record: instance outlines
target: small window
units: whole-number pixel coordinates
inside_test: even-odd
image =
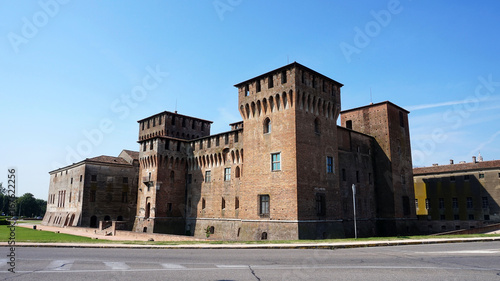
[[[455,214],[454,216],[454,220],[460,220],[460,218],[458,214]]]
[[[195,127],[195,121],[193,120],[191,124],[191,129],[193,129],[194,131]]]
[[[206,202],[204,198],[202,198],[202,209],[204,210],[206,207]]]
[[[261,90],[261,86],[260,79],[257,79],[256,82],[256,92],[260,92]]]
[[[216,138],[216,146],[219,146],[220,144],[220,138],[218,135]]]
[[[172,123],[170,124],[175,126],[176,120],[176,116],[172,116],[171,122]]]
[[[143,122],[141,123],[142,127],[142,130],[146,129],[145,128],[145,123]]]
[[[167,212],[172,212],[172,203],[167,203]]]
[[[235,210],[238,210],[239,208],[239,197],[235,197]]]
[[[70,179],[70,184],[73,184],[73,178]]]
[[[267,240],[268,239],[268,235],[267,232],[262,232],[261,236],[261,240]]]
[[[429,210],[430,208],[430,199],[426,198],[425,200],[425,204],[426,210]]]
[[[469,181],[470,177],[470,175],[464,175],[464,181]]]
[[[439,209],[444,209],[445,207],[444,198],[439,198]]]
[[[211,148],[211,139],[207,139],[207,148]]]
[[[281,83],[283,84],[287,83],[287,80],[286,71],[282,71],[281,76]]]
[[[235,132],[234,137],[234,141],[236,144],[239,140],[239,136],[238,132]]]
[[[226,202],[224,198],[222,196],[221,209],[224,210],[225,210],[226,206]]]
[[[224,181],[230,181],[231,179],[231,168],[229,167],[230,168],[225,168],[224,171]]]
[[[322,91],[325,92],[326,92],[326,81],[323,80],[322,85]]]
[[[482,207],[483,209],[487,209],[489,206],[488,197],[482,197]]]
[[[186,118],[182,118],[182,127],[186,127]]]
[[[156,118],[153,118],[153,122],[152,126],[155,127],[156,125]]]
[[[320,122],[318,118],[317,117],[314,121],[314,129],[316,134],[320,134],[321,133],[321,129]]]
[[[351,129],[352,131],[352,120],[347,120],[346,123],[346,127],[347,129]]]
[[[150,143],[150,148],[148,149],[153,150],[153,140],[151,140]]]
[[[80,176],[80,181],[81,183],[83,178],[81,174]]]
[[[128,177],[123,177],[123,182],[124,184],[128,184]]]
[[[199,149],[203,149],[203,140],[200,140],[199,147]]]
[[[263,129],[263,133],[266,134],[271,133],[271,122],[269,118],[267,118],[264,120]]]
[[[418,211],[419,208],[418,199],[415,199],[415,207]]]
[[[148,120],[147,123],[147,129],[151,128],[150,127],[150,120]]]
[[[469,220],[474,220],[475,219],[473,214],[469,214],[468,217]]]
[[[334,173],[334,166],[333,157],[329,156],[327,156],[326,159],[327,173],[331,174]]]
[[[171,171],[170,176],[170,183],[173,184],[175,180],[175,175],[174,171]]]
[[[268,78],[268,88],[273,88],[274,85],[273,80],[273,75],[270,75]]]
[[[450,180],[451,182],[455,182],[455,176],[450,176]]]
[[[211,171],[206,171],[205,174],[205,182],[208,183],[211,181]]]
[[[373,182],[372,178],[372,174],[370,173],[368,173],[368,176],[369,184],[372,184]]]
[[[458,209],[458,198],[452,198],[452,208],[454,209]]]
[[[259,214],[262,216],[269,216],[270,212],[270,200],[269,195],[260,195],[259,198],[260,203]]]
[[[345,181],[346,181],[346,170],[344,169],[342,169],[342,180]]]
[[[359,171],[356,171],[356,182],[359,183],[360,181],[360,176]]]
[[[96,200],[96,190],[91,190],[90,195],[90,202],[95,202]]]
[[[484,220],[490,220],[490,216],[488,215],[484,215]]]
[[[443,214],[441,215],[440,216],[440,220],[445,220],[445,215]]]
[[[238,165],[235,169],[235,178],[240,178],[240,168]]]
[[[249,86],[247,85],[245,85],[245,90],[244,88],[245,94],[245,96],[248,96],[249,94]]]
[[[169,150],[170,148],[170,140],[166,140],[165,145],[165,150]]]
[[[97,182],[97,175],[91,175],[91,181],[95,182],[96,180]]]
[[[468,209],[472,209],[473,207],[473,202],[472,197],[467,197],[467,207]]]
[[[301,81],[304,85],[305,81],[305,73],[306,72],[302,71],[301,76]]]
[[[128,201],[128,192],[122,192],[122,201],[120,202],[124,203],[127,203]]]
[[[312,88],[316,88],[316,77],[313,76],[312,79]]]
[[[162,116],[159,116],[158,120],[158,124],[161,125],[162,123]]]
[[[484,177],[484,173],[480,173],[479,176],[480,179],[483,179]]]
[[[280,153],[273,153],[272,155],[271,153],[272,167],[271,171],[277,171],[281,170],[281,165],[280,165],[281,160]]]
[[[316,196],[316,206],[317,216],[325,216],[326,214],[326,198],[325,194],[321,193],[317,193]]]
[[[229,142],[229,135],[227,134],[224,135],[225,140],[225,144],[226,146]]]

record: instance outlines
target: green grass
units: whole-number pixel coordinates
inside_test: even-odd
[[[215,240],[197,241],[114,241],[102,239],[92,239],[92,238],[48,231],[33,230],[32,228],[16,227],[16,242],[25,242],[46,243],[50,242],[63,243],[117,243],[126,244],[149,245],[182,245],[205,244],[223,245],[224,244],[300,244],[317,243],[329,243],[362,241],[366,242],[373,241],[385,241],[404,240],[415,239],[420,240],[424,239],[459,238],[488,237],[500,237],[500,235],[477,234],[469,235],[457,235],[435,236],[411,236],[389,237],[374,237],[353,239],[355,238],[337,239],[313,240],[297,240],[255,241],[219,241]],[[1,225],[0,228],[0,241],[7,241],[10,234],[10,229],[6,226]]]
[[[28,242],[45,243],[52,242],[69,243],[73,242],[80,243],[90,243],[115,242],[113,241],[104,240],[98,239],[94,239],[87,237],[73,235],[61,233],[57,233],[49,231],[41,231],[23,227],[15,227],[15,242]],[[7,241],[10,235],[10,231],[9,226],[0,226],[0,241]]]

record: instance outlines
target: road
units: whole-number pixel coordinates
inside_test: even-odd
[[[16,248],[16,274],[8,272],[5,255],[0,256],[0,280],[140,280],[323,280],[443,280],[500,280],[500,242],[483,242],[477,243],[439,244],[327,250],[255,249],[196,249],[192,250],[150,249],[34,248]],[[8,249],[4,246],[1,253],[6,253]]]

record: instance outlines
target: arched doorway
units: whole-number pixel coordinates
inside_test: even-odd
[[[107,215],[104,217],[104,221],[110,221],[111,219],[109,215]]]
[[[117,217],[117,221],[123,221],[123,215],[122,217],[121,215]]]
[[[97,218],[94,214],[94,216],[91,216],[90,221],[90,227],[95,228],[97,228]]]

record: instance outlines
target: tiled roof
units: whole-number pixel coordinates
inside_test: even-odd
[[[120,157],[109,156],[101,155],[101,156],[90,158],[85,159],[86,162],[96,162],[105,163],[118,164],[122,164],[131,165],[127,161]]]
[[[472,162],[468,163],[443,165],[434,166],[430,167],[414,168],[413,171],[414,176],[429,174],[449,173],[454,172],[461,172],[479,170],[496,169],[494,168],[500,169],[500,160],[494,160],[490,161],[483,161],[474,163]]]
[[[127,150],[122,150],[125,152],[129,155],[135,160],[138,160],[139,158],[139,152],[135,151]]]

